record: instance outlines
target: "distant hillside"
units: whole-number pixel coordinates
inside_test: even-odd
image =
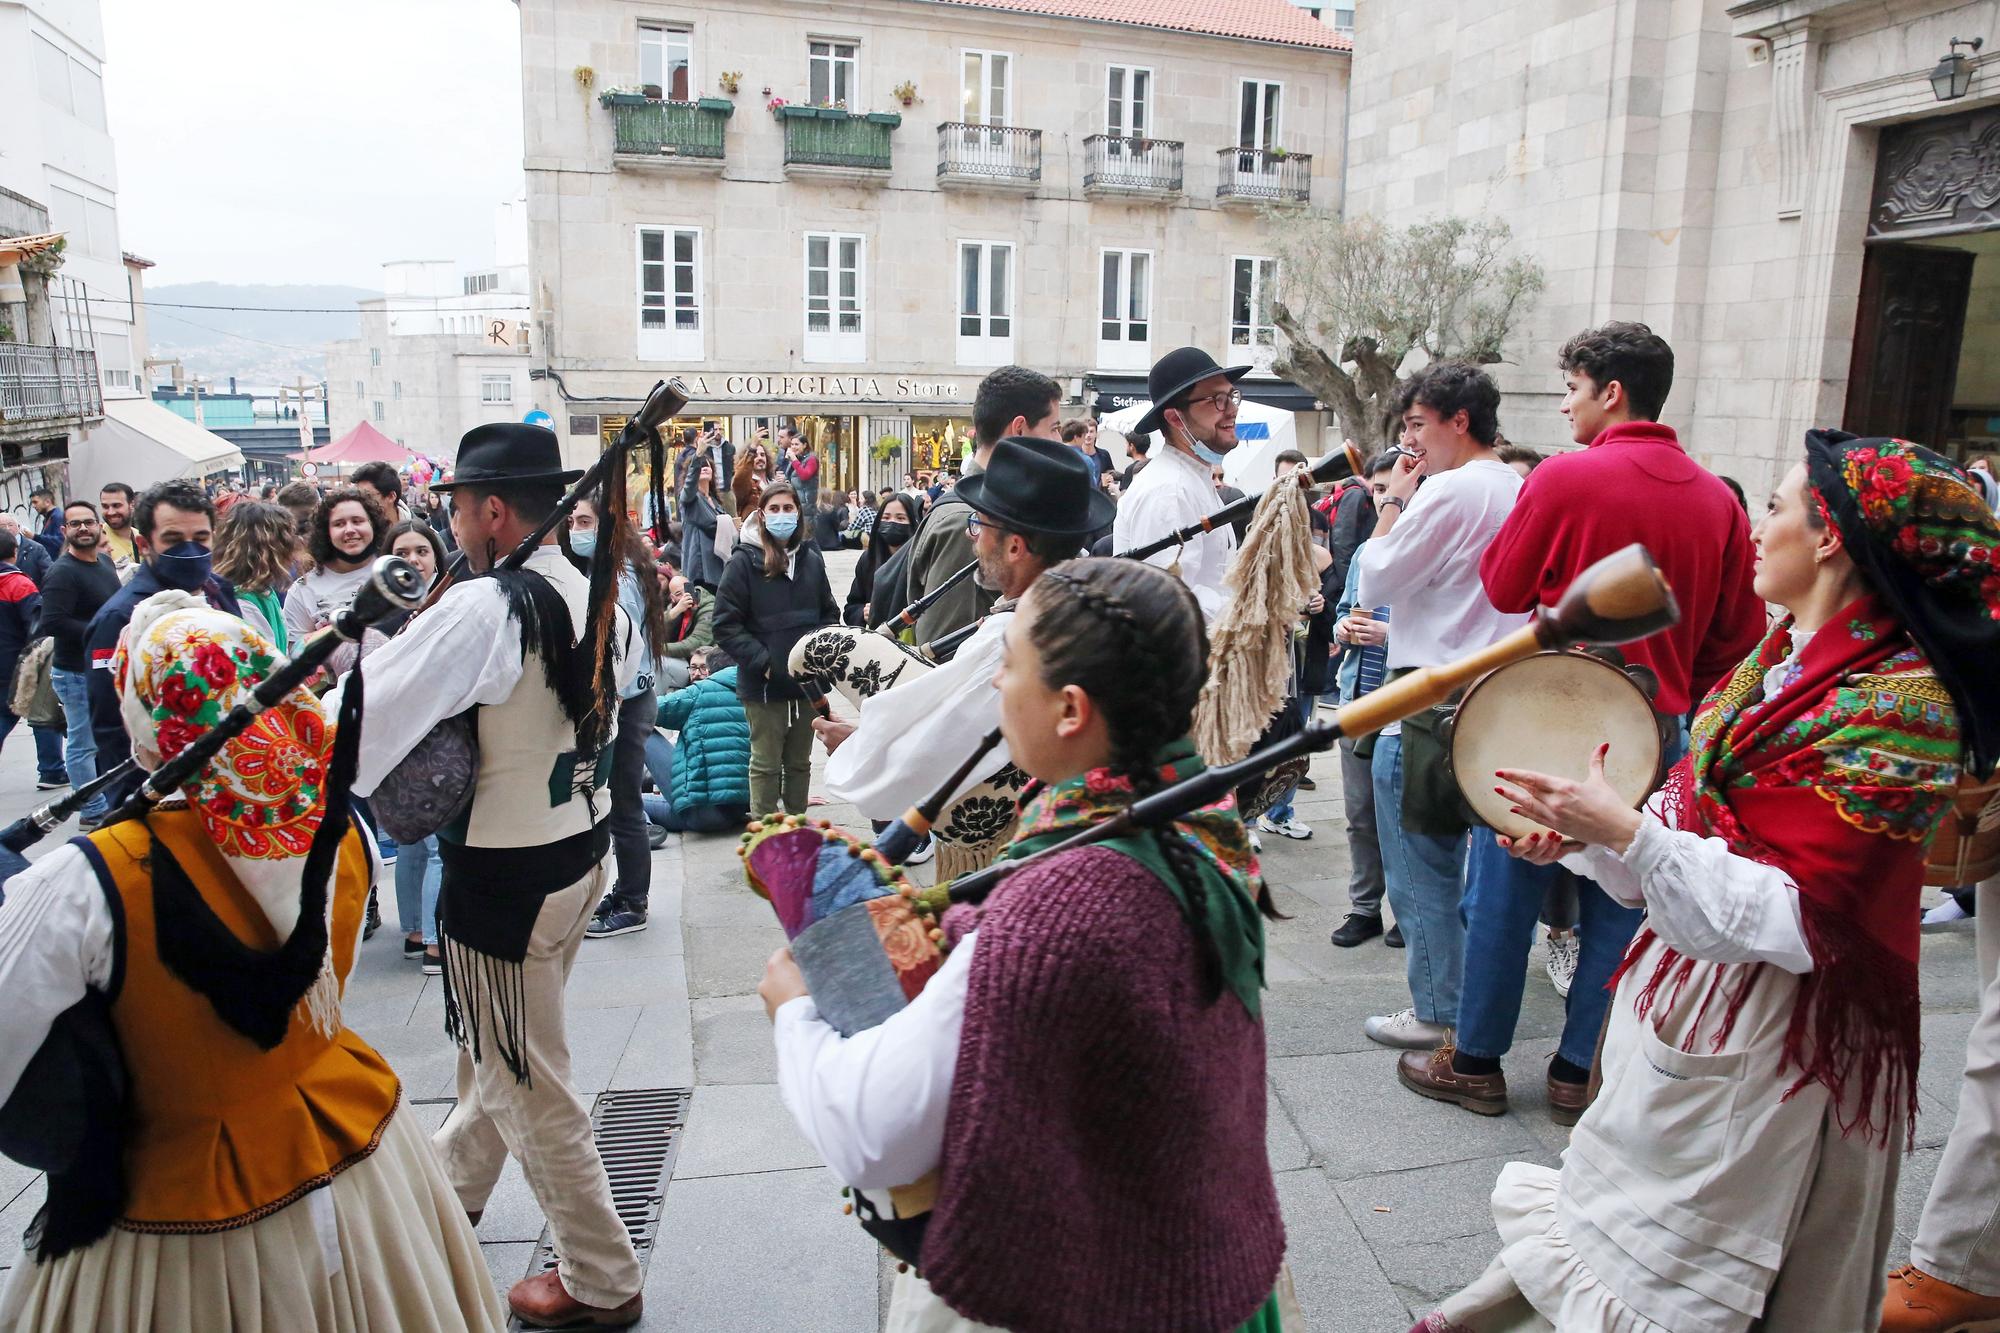
[[[149,286],[146,292],[152,357],[182,359],[184,374],[207,376],[218,383],[233,375],[245,386],[267,386],[302,376],[311,381],[323,374],[325,342],[358,335],[359,325],[355,302],[381,293],[357,287],[308,284],[265,285],[202,282]],[[237,309],[184,309],[176,306],[241,307]]]

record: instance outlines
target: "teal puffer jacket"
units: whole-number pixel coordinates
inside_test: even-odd
[[[726,805],[749,807],[747,767],[750,751],[749,729],[744,708],[736,694],[737,668],[732,666],[706,679],[665,695],[658,705],[657,726],[679,732],[667,798],[677,814],[695,806]]]

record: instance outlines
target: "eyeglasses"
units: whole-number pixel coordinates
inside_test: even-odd
[[[66,528],[86,528],[99,526],[99,520],[94,518],[76,520],[70,520],[65,523]]]
[[[1240,405],[1243,396],[1240,390],[1234,388],[1201,397],[1192,397],[1188,400],[1189,406],[1199,403],[1205,403],[1212,406],[1219,413],[1225,412]]]
[[[1011,530],[1002,528],[976,511],[967,519],[966,530],[968,537],[975,539],[981,530],[991,531],[998,535],[1007,535]]]

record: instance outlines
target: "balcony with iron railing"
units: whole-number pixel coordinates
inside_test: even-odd
[[[61,430],[68,426],[103,418],[103,398],[95,352],[35,344],[0,343],[0,432],[15,435],[43,430]]]
[[[1277,149],[1239,148],[1218,150],[1219,175],[1216,196],[1219,201],[1256,205],[1271,202],[1310,202],[1312,155]]]
[[[1083,186],[1086,195],[1126,195],[1164,198],[1178,195],[1183,189],[1184,144],[1180,141],[1100,134],[1086,137],[1083,142],[1086,156]]]
[[[950,122],[939,125],[939,156],[937,174],[940,185],[1030,189],[1040,182],[1042,170],[1042,132],[1038,129]]]
[[[613,116],[615,164],[630,168],[675,168],[720,171],[725,158],[725,131],[735,106],[725,99],[705,98],[695,101],[671,101],[629,94],[607,93],[599,99]]]
[[[785,105],[775,109],[784,133],[784,164],[787,175],[830,176],[852,179],[886,179],[892,165],[892,132],[901,122],[900,113],[852,113],[840,108]]]

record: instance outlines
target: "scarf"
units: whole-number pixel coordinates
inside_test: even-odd
[[[1095,844],[1122,853],[1143,865],[1167,888],[1214,967],[1219,982],[1236,996],[1253,1018],[1260,1017],[1265,965],[1265,939],[1254,886],[1260,870],[1232,798],[1225,799],[1182,816],[1166,829],[1144,830]],[[1019,860],[1081,829],[1105,822],[1141,796],[1131,777],[1107,767],[1028,791],[1021,810],[1021,830],[1002,856]],[[1160,786],[1198,775],[1205,767],[1190,738],[1184,737],[1158,750],[1152,760]]]
[[[329,881],[339,837],[348,824],[344,784],[335,776],[334,732],[319,700],[302,688],[262,712],[181,790],[238,882],[256,902],[284,944],[273,954],[250,950],[227,931],[164,843],[154,840],[153,857],[162,959],[183,981],[209,998],[221,1018],[268,1050],[282,1040],[296,1006],[315,1029],[330,1037],[340,1029],[339,992],[328,947]],[[237,617],[214,610],[197,594],[165,590],[138,604],[112,662],[113,681],[135,758],[147,769],[158,769],[216,726],[279,666],[270,640]],[[320,837],[331,805],[334,818],[327,837]]]
[[[1959,771],[1960,721],[1950,695],[1893,614],[1872,594],[1859,598],[1797,648],[1789,617],[1775,625],[1748,659],[1712,694],[1694,725],[1689,753],[1670,774],[1663,794],[1665,810],[1678,829],[1723,839],[1734,854],[1780,868],[1798,887],[1802,926],[1815,968],[1803,978],[1784,1044],[1781,1068],[1800,1071],[1787,1096],[1816,1081],[1832,1093],[1844,1134],[1858,1129],[1887,1138],[1899,1106],[1913,1135],[1920,1033],[1917,963],[1918,909],[1925,849],[1951,799]],[[1643,1017],[1665,983],[1685,984],[1694,963],[1668,948],[1645,983],[1634,1008]],[[1755,980],[1736,987],[1714,1041],[1719,1050]],[[1613,985],[1653,941],[1646,928],[1633,943]],[[1766,678],[1780,666],[1791,678],[1767,698]]]

